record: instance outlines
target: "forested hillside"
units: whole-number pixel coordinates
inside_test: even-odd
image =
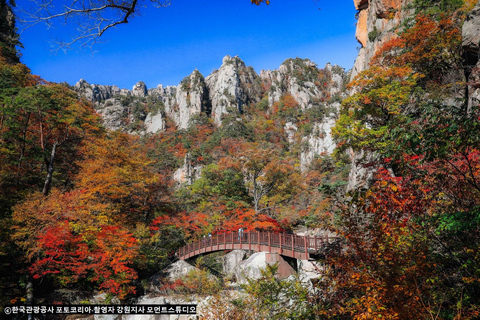
[[[0,305],[31,303],[69,303],[87,300],[93,295],[103,291],[109,300],[131,301],[148,292],[148,280],[175,261],[174,250],[209,234],[215,235],[237,230],[291,232],[301,229],[320,229],[342,237],[341,246],[322,257],[323,272],[310,284],[274,279],[275,267],[266,269],[261,279],[249,281],[243,288],[247,296],[234,300],[221,293],[222,284],[211,281],[206,272],[174,283],[162,279],[161,292],[214,295],[209,306],[212,318],[249,319],[277,318],[282,319],[474,319],[480,316],[480,111],[478,107],[478,70],[480,43],[480,7],[475,1],[443,0],[382,1],[354,1],[359,13],[357,37],[362,47],[351,77],[341,67],[328,65],[321,69],[308,59],[287,59],[278,69],[258,74],[238,57],[225,56],[219,69],[205,77],[196,69],[177,86],[148,88],[141,81],[130,90],[107,85],[92,85],[81,79],[74,87],[51,83],[34,75],[20,61],[15,49],[14,19],[6,5],[2,6],[0,77],[0,285]],[[200,261],[197,266],[215,268],[215,261]]]

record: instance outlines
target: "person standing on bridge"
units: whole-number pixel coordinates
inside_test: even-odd
[[[238,233],[239,231],[238,237],[239,242],[240,240],[243,236],[243,228],[239,228]]]

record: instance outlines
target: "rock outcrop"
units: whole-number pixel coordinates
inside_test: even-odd
[[[16,63],[20,62],[15,46],[19,44],[18,40],[19,36],[17,33],[15,16],[13,12],[11,7],[7,1],[0,1],[0,46],[2,50],[2,57],[6,59],[6,62],[11,63]]]
[[[354,4],[358,12],[358,18],[356,36],[361,48],[352,70],[351,79],[364,70],[368,68],[372,58],[385,43],[394,37],[397,32],[403,28],[404,22],[415,15],[417,9],[411,4],[415,4],[413,0],[354,0]],[[457,65],[452,65],[442,80],[445,85],[442,89],[443,104],[461,107],[463,100],[467,101],[469,110],[480,101],[480,64],[479,60],[480,54],[480,3],[478,3],[468,15],[462,27],[462,34],[463,64],[464,70]],[[362,151],[358,152],[351,151],[351,170],[347,189],[357,188],[363,185],[368,186],[368,182],[372,176],[372,170],[361,165],[374,159],[374,155]],[[463,84],[467,82],[467,89]]]
[[[336,146],[331,133],[332,128],[335,126],[336,118],[335,113],[331,113],[320,122],[314,122],[312,133],[306,136],[302,140],[302,144],[305,148],[301,151],[300,159],[301,172],[305,172],[310,164],[315,158],[316,156],[323,155],[328,155],[332,154]],[[335,109],[339,108],[339,104],[337,102]]]
[[[232,57],[227,55],[223,59],[221,67],[206,78],[206,82],[209,92],[209,98],[211,102],[211,110],[212,116],[216,125],[220,125],[223,115],[230,112],[234,112],[243,113],[244,106],[260,100],[261,92],[261,81],[258,75],[252,67],[247,67],[243,61],[238,56]]]
[[[280,100],[282,96],[288,93],[292,95],[299,104],[302,109],[306,109],[319,104],[329,99],[329,87],[326,82],[330,82],[331,78],[327,73],[332,71],[326,69],[322,70],[318,69],[315,63],[307,59],[295,58],[297,59],[288,59],[280,66],[278,70],[262,70],[261,75],[262,81],[270,87],[268,94],[270,107],[275,102]]]
[[[331,154],[335,148],[335,144],[331,135],[331,130],[335,123],[340,105],[338,101],[343,98],[344,85],[347,75],[342,67],[327,64],[324,69],[319,69],[312,60],[296,58],[297,59],[288,59],[276,70],[261,71],[261,77],[265,87],[269,88],[268,99],[270,107],[287,94],[291,95],[299,105],[302,110],[314,109],[323,114],[319,118],[317,114],[316,119],[312,119],[312,131],[305,136],[301,138],[302,149],[300,159],[301,171],[305,172],[313,159],[318,156]],[[298,129],[296,123],[290,121],[285,124],[284,129],[290,144],[296,143],[295,137]]]
[[[132,93],[134,96],[141,97],[145,97],[147,94],[147,88],[144,82],[143,81],[139,81],[133,86]]]
[[[109,86],[90,84],[83,79],[82,79],[74,85],[74,90],[82,96],[88,100],[96,102],[100,101],[104,101],[112,97],[121,93],[121,91],[118,86],[112,85],[114,86]],[[123,94],[127,93],[129,91],[124,91]]]
[[[371,59],[382,44],[391,39],[394,35],[396,27],[398,27],[402,21],[412,13],[411,9],[407,9],[406,4],[412,0],[354,0],[355,7],[358,11],[357,15],[358,17],[356,33],[356,38],[361,46],[352,71],[352,79],[359,73],[367,68]]]
[[[147,115],[144,122],[145,128],[146,133],[153,133],[160,132],[165,130],[165,119],[162,113],[158,112],[154,114],[150,112]]]
[[[467,17],[462,29],[462,45],[464,52],[466,68],[466,74],[468,86],[467,90],[469,111],[473,105],[477,105],[480,101],[480,23],[480,2],[475,7]]]
[[[141,81],[134,85],[132,90],[120,89],[116,86],[109,86],[90,84],[83,79],[76,83],[73,89],[81,96],[95,103],[98,110],[107,110],[100,112],[107,128],[118,130],[124,125],[125,131],[135,131],[139,133],[155,133],[165,129],[165,117],[172,119],[179,129],[186,129],[192,117],[203,112],[214,119],[215,125],[221,125],[222,116],[230,112],[243,113],[244,106],[259,101],[261,96],[261,79],[252,67],[248,67],[239,57],[226,56],[223,60],[222,66],[205,79],[198,70],[194,70],[192,74],[183,79],[178,86],[170,86],[164,87],[160,85],[156,88],[150,89]],[[140,119],[134,117],[127,122],[123,118],[129,115],[137,103],[149,104],[148,98],[155,100],[162,105],[161,113],[146,111],[139,128],[135,130],[126,126],[126,122],[130,123]],[[132,97],[127,104],[123,104],[123,111],[117,101],[119,97]],[[115,106],[114,111],[111,106]]]
[[[191,75],[183,79],[179,86],[177,88],[176,99],[178,111],[172,116],[179,129],[186,129],[192,116],[200,114],[201,112],[210,113],[210,110],[208,98],[208,92],[203,75],[198,70],[194,70]]]
[[[171,281],[174,281],[185,276],[190,272],[194,270],[198,270],[197,268],[182,260],[180,260],[176,262],[172,264],[171,264],[167,271],[168,277]]]
[[[121,99],[111,98],[106,100],[102,107],[97,108],[97,112],[99,113],[103,120],[104,125],[108,128],[112,130],[123,130],[126,125],[125,120],[131,118],[127,116],[129,112],[127,107],[123,104]]]
[[[184,165],[175,171],[173,176],[173,180],[179,184],[188,183],[186,184],[191,185],[195,179],[199,178],[201,174],[202,168],[202,166],[193,166],[190,158],[190,154],[186,153],[184,161]]]

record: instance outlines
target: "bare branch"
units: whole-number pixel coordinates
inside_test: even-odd
[[[20,8],[17,9],[18,21],[24,26],[22,31],[40,23],[45,23],[48,27],[52,27],[58,23],[63,25],[72,23],[76,23],[79,26],[69,41],[61,40],[55,42],[54,51],[71,49],[72,47],[87,48],[91,48],[104,34],[108,30],[114,28],[119,25],[128,23],[132,19],[140,14],[141,8],[148,8],[148,3],[157,8],[165,7],[170,5],[170,0],[76,0],[72,0],[69,4],[61,6],[55,5],[53,0],[34,0],[35,5],[34,9]]]

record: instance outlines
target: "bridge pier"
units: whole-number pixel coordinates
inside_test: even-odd
[[[295,272],[298,272],[299,268],[299,261],[298,259],[287,256],[280,256],[280,258],[281,258],[290,265]]]

